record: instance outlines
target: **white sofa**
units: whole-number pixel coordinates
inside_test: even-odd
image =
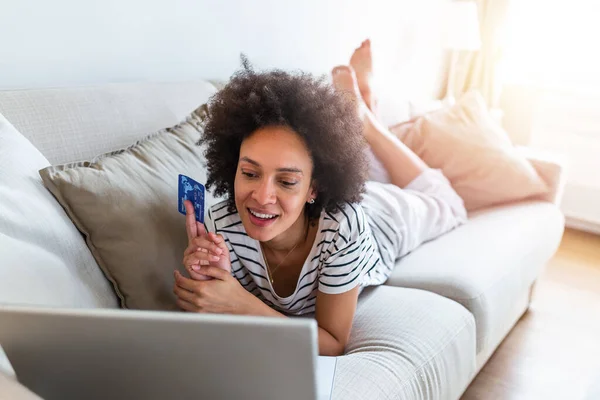
[[[338,357],[333,399],[458,399],[483,365],[528,307],[532,288],[545,264],[557,249],[563,232],[564,219],[557,206],[562,188],[562,166],[550,160],[531,158],[532,163],[553,189],[548,198],[498,206],[471,214],[467,224],[419,248],[399,261],[393,274],[384,286],[366,289],[361,295],[346,355]],[[130,144],[149,133],[174,124],[207,98],[216,89],[206,81],[162,84],[137,83],[61,89],[0,91],[0,112],[33,146],[20,138],[13,141],[0,138],[0,302],[80,307],[117,307],[116,297],[95,263],[81,237],[52,197],[41,192],[28,216],[11,211],[22,185],[34,185],[37,190],[44,191],[37,170],[47,165],[86,159]],[[0,398],[9,393],[23,393],[23,399],[32,396],[21,389],[6,365],[4,377],[0,376]],[[45,222],[59,218],[61,224]],[[36,147],[45,158],[35,153]]]

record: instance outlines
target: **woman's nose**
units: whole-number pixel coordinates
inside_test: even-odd
[[[258,203],[262,205],[275,203],[275,192],[273,184],[271,183],[269,179],[265,179],[260,182],[258,186],[253,193],[253,197]]]

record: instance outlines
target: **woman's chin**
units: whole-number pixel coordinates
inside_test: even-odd
[[[272,239],[272,238],[276,236],[272,234],[271,233],[259,228],[251,227],[250,229],[246,229],[246,233],[247,233],[249,237],[260,242],[266,242]]]

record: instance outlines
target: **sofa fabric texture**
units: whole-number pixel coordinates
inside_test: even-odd
[[[151,83],[145,82],[62,88],[0,91],[0,113],[47,158],[51,165],[55,165],[90,159],[98,155],[127,147],[151,133],[177,124],[199,106],[207,101],[216,90],[214,86],[206,81],[192,81],[171,83]]]
[[[470,214],[468,222],[451,233],[423,245],[407,256],[400,260],[386,284],[392,286],[416,288],[433,292],[460,303],[474,315],[477,328],[477,352],[489,345],[495,331],[501,330],[515,312],[513,306],[520,293],[527,292],[547,262],[557,249],[563,233],[564,217],[552,203],[529,201],[516,204],[499,206]]]
[[[475,325],[473,317],[464,307],[452,301],[426,291],[380,286],[365,289],[361,294],[350,339],[344,356],[338,358],[332,399],[357,400],[370,399],[458,399],[475,374]]]

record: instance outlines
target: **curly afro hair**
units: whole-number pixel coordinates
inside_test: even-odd
[[[355,104],[345,95],[336,91],[322,77],[317,79],[310,74],[301,72],[290,73],[279,70],[256,73],[245,57],[242,57],[243,68],[234,74],[228,84],[210,98],[208,105],[208,113],[203,136],[198,144],[206,146],[205,155],[207,162],[207,188],[213,188],[216,196],[228,195],[229,212],[235,211],[234,181],[242,142],[260,128],[271,126],[286,126],[298,134],[304,141],[312,158],[313,168],[312,181],[317,191],[315,203],[305,205],[305,212],[310,221],[319,218],[321,211],[335,212],[346,202],[361,202],[368,173],[368,162],[364,149],[366,145],[363,134],[363,125],[358,117]]]

